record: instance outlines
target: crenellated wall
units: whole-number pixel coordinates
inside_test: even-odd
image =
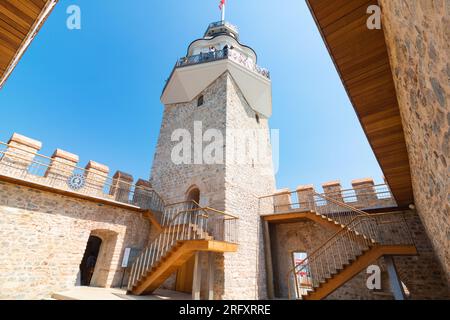
[[[150,196],[151,184],[149,188],[140,180],[140,184],[133,185],[133,176],[118,170],[111,178],[109,174],[110,170],[108,166],[92,160],[87,163],[85,167],[79,167],[79,156],[64,150],[56,149],[51,158],[38,153],[42,146],[42,142],[14,133],[7,144],[0,145],[0,175],[30,182],[60,190],[127,204],[143,207]],[[77,174],[83,178],[84,184],[79,188],[70,187],[69,178]]]
[[[332,201],[328,201],[327,198],[342,202],[358,209],[364,209],[366,210],[397,207],[396,203],[387,185],[375,185],[373,178],[360,179],[352,180],[352,189],[343,190],[340,181],[334,181],[323,183],[322,186],[323,192],[318,192],[314,185],[302,185],[297,187],[295,191],[287,189],[281,189],[277,191],[273,197],[273,203],[275,207],[275,212],[283,212],[296,209],[314,210],[314,206],[321,206],[321,209],[333,211],[336,206]],[[322,199],[315,198],[313,202],[313,195],[317,192],[326,196]]]

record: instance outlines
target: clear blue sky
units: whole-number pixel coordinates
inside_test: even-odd
[[[135,177],[148,178],[161,120],[163,107],[159,100],[162,89],[177,58],[183,56],[189,43],[203,35],[208,23],[220,20],[219,0],[163,1],[133,0],[89,0],[71,1],[65,0],[60,2],[0,93],[0,107],[4,116],[0,128],[0,140],[6,141],[14,131],[41,140],[44,145],[41,153],[51,155],[55,148],[61,148],[79,155],[81,167],[91,159],[109,165],[112,173],[118,169],[131,173]],[[280,167],[277,177],[278,188],[312,183],[318,186],[327,181],[338,179],[348,188],[352,179],[372,176],[378,182],[382,182],[381,172],[305,2],[296,0],[271,1],[251,0],[229,0],[226,19],[240,27],[241,41],[254,48],[259,56],[259,64],[270,69],[273,83],[273,116],[270,123],[272,128],[280,129]],[[66,27],[66,8],[71,4],[80,5],[82,12],[82,29],[70,31]]]

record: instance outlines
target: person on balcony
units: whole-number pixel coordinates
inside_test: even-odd
[[[223,53],[224,57],[228,57],[229,47],[228,45],[225,45],[223,49]]]

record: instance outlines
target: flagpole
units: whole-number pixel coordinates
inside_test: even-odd
[[[222,7],[222,22],[225,21],[225,16],[226,4],[224,3]]]

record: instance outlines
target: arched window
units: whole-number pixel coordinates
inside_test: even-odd
[[[204,96],[202,95],[201,94],[198,98],[197,103],[197,107],[199,107],[203,105],[204,103]]]
[[[200,190],[196,187],[195,186],[190,188],[187,194],[186,200],[189,201],[195,201],[198,205],[200,201]]]
[[[256,121],[259,125],[260,121],[260,118],[258,114],[256,112],[255,117]]]

